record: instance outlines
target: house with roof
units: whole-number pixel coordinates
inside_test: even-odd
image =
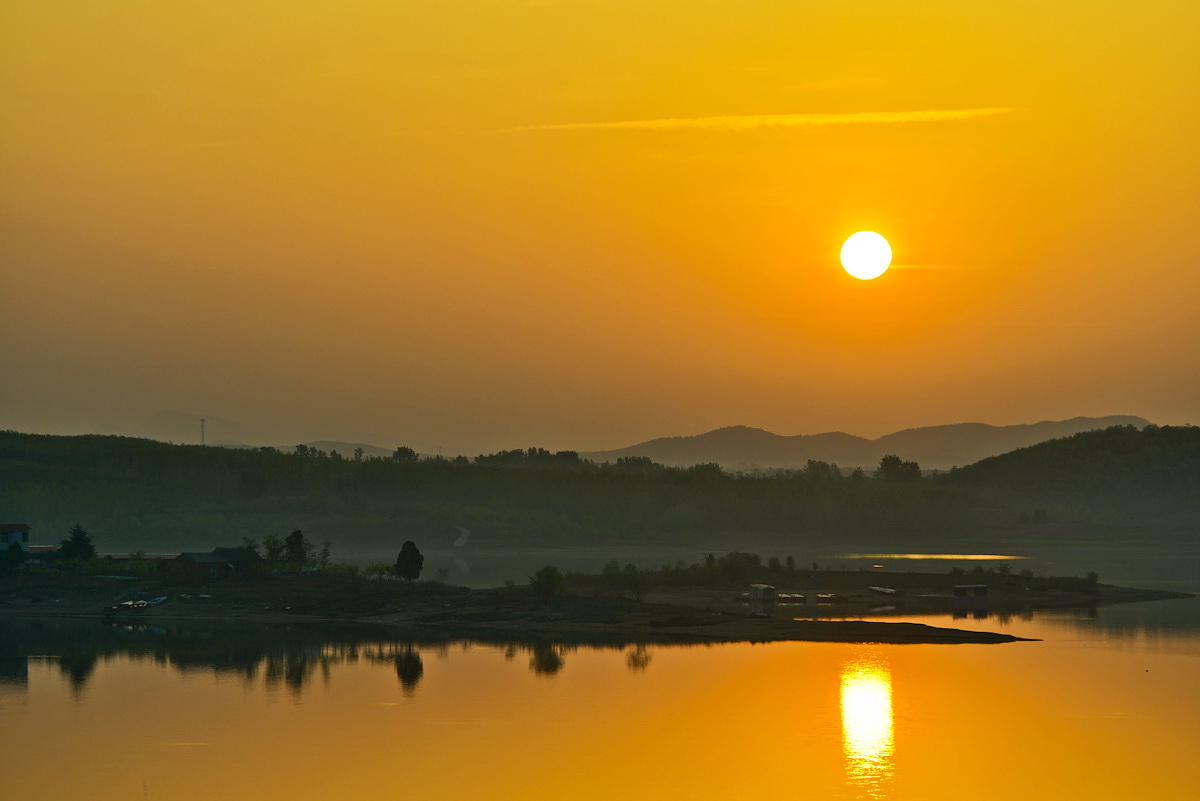
[[[5,523],[0,525],[0,550],[8,550],[14,544],[19,546],[24,552],[29,553],[29,539],[31,527],[23,523]]]
[[[234,547],[214,548],[212,552],[185,552],[178,555],[171,563],[169,571],[173,578],[183,581],[198,581],[208,579],[224,579],[252,575],[260,571],[264,560],[258,553],[247,548]]]

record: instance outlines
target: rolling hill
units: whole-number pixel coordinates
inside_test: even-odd
[[[783,436],[760,429],[743,426],[724,427],[701,435],[658,438],[617,450],[581,453],[581,457],[599,462],[613,462],[622,457],[647,457],[658,463],[675,466],[716,463],[727,469],[780,468],[801,468],[809,459],[834,463],[844,468],[873,468],[885,454],[895,454],[906,460],[917,461],[923,469],[945,470],[1046,441],[1113,426],[1145,427],[1149,421],[1133,416],[1111,416],[1099,418],[1078,417],[1062,421],[1048,421],[1023,425],[996,426],[980,423],[964,423],[902,430],[873,440],[839,432],[810,435]]]

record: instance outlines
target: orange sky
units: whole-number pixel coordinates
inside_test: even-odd
[[[313,433],[354,432],[475,449],[536,445],[593,449],[741,423],[789,434],[839,429],[871,437],[909,426],[976,420],[1000,424],[1113,413],[1136,414],[1161,423],[1200,423],[1200,233],[1200,54],[1200,7],[1191,2],[705,2],[701,0],[344,0],[340,2],[10,2],[0,4],[0,370],[0,428],[74,433],[171,409],[235,421],[285,442]],[[885,234],[899,266],[872,283],[849,278],[836,262],[842,239],[861,228]]]

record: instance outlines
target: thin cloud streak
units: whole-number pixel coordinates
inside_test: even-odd
[[[590,130],[667,130],[694,129],[724,131],[740,131],[770,128],[798,128],[834,125],[871,124],[889,124],[919,122],[967,120],[1015,112],[1014,107],[987,107],[970,109],[944,109],[909,111],[728,116],[556,124],[522,126],[510,129],[506,132]]]

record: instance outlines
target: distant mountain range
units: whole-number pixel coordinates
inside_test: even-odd
[[[1049,440],[1116,425],[1132,425],[1142,429],[1149,421],[1135,416],[1112,416],[1095,418],[1083,417],[1024,425],[994,426],[976,422],[907,429],[871,440],[842,432],[786,436],[747,426],[730,426],[694,436],[658,438],[617,450],[584,452],[579,456],[599,462],[611,462],[626,456],[644,456],[664,465],[681,466],[715,462],[727,469],[800,468],[810,459],[834,463],[842,467],[873,469],[884,455],[893,454],[920,464],[923,469],[943,469],[970,464],[985,458]],[[132,427],[110,424],[99,427],[95,433],[138,437],[182,444],[200,443],[200,416],[176,411],[162,411]],[[299,443],[349,457],[361,446],[366,456],[389,456],[394,449],[387,435],[339,432],[312,432]],[[208,445],[238,448],[273,445],[289,452],[297,443],[218,418],[206,418],[205,438]],[[439,448],[430,442],[396,440],[397,444],[408,445],[423,454],[437,453]]]
[[[647,457],[664,465],[681,466],[715,462],[727,469],[784,468],[802,468],[809,459],[833,463],[845,468],[874,468],[884,455],[895,454],[906,460],[917,461],[923,469],[943,469],[970,464],[991,456],[1086,431],[1128,424],[1142,429],[1150,421],[1134,416],[1109,416],[1097,418],[1078,417],[1062,421],[1046,421],[1033,424],[996,426],[980,423],[966,423],[906,429],[873,440],[840,432],[787,436],[745,426],[725,427],[699,435],[658,438],[617,450],[580,453],[582,457],[600,462],[612,462],[622,457]]]

